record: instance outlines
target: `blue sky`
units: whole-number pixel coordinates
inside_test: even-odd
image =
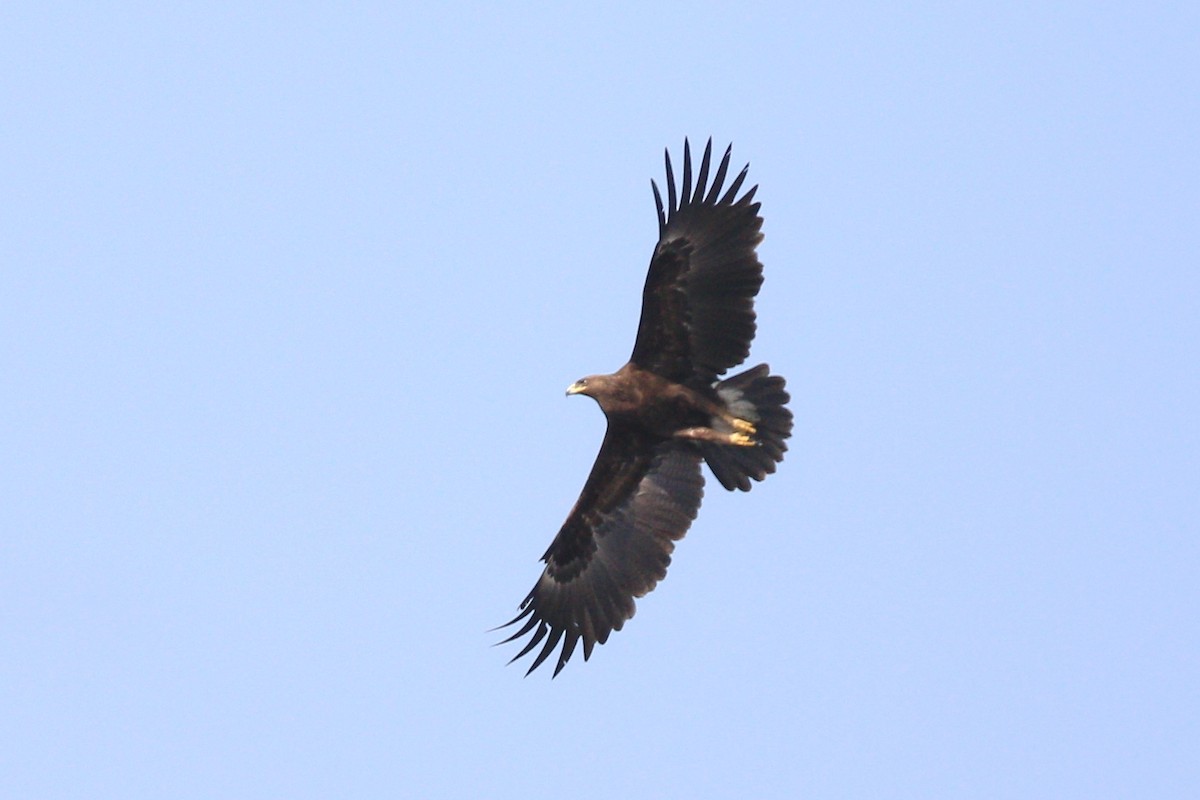
[[[26,798],[435,797],[1188,797],[1200,790],[1200,368],[1200,14],[1190,5],[745,4],[570,10],[462,5],[451,8],[11,3],[0,14],[0,550],[0,795]],[[632,347],[642,280],[656,231],[649,179],[662,177],[662,150],[714,136],[761,187],[766,274],[752,359],[788,377],[798,425],[781,471],[746,496],[710,484],[704,507],[662,584],[590,662],[525,678],[487,629],[510,618],[539,573],[538,559],[581,489],[605,425],[594,403],[562,394],[576,377],[618,368]]]

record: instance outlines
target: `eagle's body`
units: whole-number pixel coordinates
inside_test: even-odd
[[[649,371],[628,364],[612,375],[597,375],[584,378],[569,387],[568,394],[584,394],[596,400],[608,419],[636,425],[657,436],[670,437],[687,421],[695,425],[703,424],[707,416],[702,409],[715,409],[714,397],[669,380]]]
[[[720,195],[731,153],[727,149],[710,188],[706,187],[712,152],[709,140],[693,193],[690,148],[685,140],[683,183],[679,204],[669,154],[666,159],[668,208],[653,184],[661,231],[644,287],[641,320],[631,360],[614,374],[585,377],[568,388],[568,393],[592,396],[607,416],[608,430],[580,497],[543,558],[547,567],[510,624],[526,622],[507,642],[533,632],[517,659],[546,639],[529,672],[541,664],[562,640],[556,676],[582,639],[585,659],[635,612],[634,599],[648,593],[664,575],[676,540],[682,538],[698,512],[703,492],[702,459],[725,489],[749,491],[752,480],[762,480],[782,459],[793,424],[783,380],[761,365],[722,381],[717,377],[746,358],[756,328],[753,301],[762,283],[762,267],[755,254],[762,222],[753,199],[756,187],[737,199],[747,169]]]

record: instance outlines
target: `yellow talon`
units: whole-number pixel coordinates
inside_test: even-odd
[[[745,433],[736,432],[729,435],[729,439],[732,444],[740,446],[752,446],[756,443],[753,438]]]
[[[745,420],[738,418],[734,418],[731,423],[732,427],[738,432],[746,434],[752,434],[756,433],[756,427],[751,423]]]

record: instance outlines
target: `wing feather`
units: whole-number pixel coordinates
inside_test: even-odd
[[[706,186],[711,157],[711,138],[706,147],[693,189],[690,145],[685,139],[682,192],[677,193],[669,152],[665,156],[667,179],[667,204],[664,208],[658,186],[652,181],[660,232],[644,286],[642,311],[631,362],[676,382],[707,385],[746,358],[756,330],[754,300],[762,284],[762,267],[755,250],[762,237],[758,203],[753,201],[757,186],[737,197],[748,175],[747,165],[721,194],[732,151],[727,148],[710,186]]]
[[[684,160],[682,184],[680,195],[686,201],[690,201],[691,196],[692,167],[689,141],[685,138],[684,149]]]
[[[684,536],[698,511],[704,489],[698,452],[683,442],[655,440],[633,429],[611,424],[580,498],[542,559],[547,563],[540,578],[521,605],[520,613],[503,627],[523,622],[518,632],[503,641],[508,642],[533,633],[514,661],[542,645],[526,675],[542,664],[562,641],[554,675],[560,672],[582,640],[585,661],[597,643],[603,644],[613,630],[619,630],[636,610],[634,599],[650,592],[665,575],[675,542]]]
[[[675,180],[670,157],[669,149],[665,149],[664,153],[665,165],[665,169],[667,177],[668,197],[668,205],[672,213],[676,206],[676,199],[677,201]]]
[[[702,159],[700,172],[697,178],[696,189],[695,195],[691,199],[691,204],[699,204],[702,200],[710,165],[712,145],[711,137],[707,143]]]
[[[731,157],[732,145],[728,145],[726,150],[719,166],[717,174],[714,178],[712,186],[707,195],[704,202],[708,204],[713,204],[716,200],[724,181],[729,165]]]

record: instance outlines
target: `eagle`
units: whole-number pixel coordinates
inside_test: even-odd
[[[669,148],[665,154],[667,204],[652,179],[659,231],[644,287],[639,325],[630,361],[613,374],[585,376],[566,390],[594,398],[607,418],[607,431],[579,498],[544,555],[545,569],[512,620],[499,627],[522,626],[500,644],[531,635],[512,662],[540,647],[526,675],[542,664],[561,643],[553,676],[558,675],[582,641],[584,661],[635,613],[635,599],[648,594],[665,575],[675,546],[697,516],[703,493],[702,460],[724,489],[748,491],[781,463],[793,425],[784,379],[762,364],[727,379],[720,376],[746,359],[756,330],[754,302],[764,279],[755,248],[763,238],[755,185],[739,197],[749,164],[724,188],[733,146],[727,148],[709,184],[713,140],[708,140],[694,182],[690,144],[684,141],[682,180],[678,193]]]

